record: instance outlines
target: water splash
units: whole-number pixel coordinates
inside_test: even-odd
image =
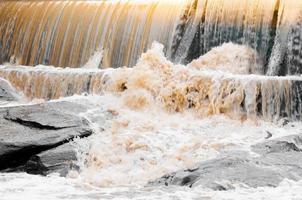
[[[121,96],[127,106],[139,110],[155,104],[168,112],[182,112],[191,110],[201,117],[218,114],[225,114],[238,119],[256,118],[261,117],[268,120],[273,120],[282,117],[287,117],[293,119],[301,119],[301,102],[301,77],[296,76],[288,77],[269,77],[258,75],[251,75],[250,72],[261,73],[262,69],[258,63],[258,56],[252,49],[242,46],[231,44],[226,44],[216,48],[187,65],[175,65],[164,56],[164,46],[158,43],[154,43],[152,48],[142,55],[137,64],[132,68],[124,68],[103,70],[82,68],[74,69],[66,68],[66,69],[42,66],[38,67],[10,67],[1,66],[0,71],[0,76],[10,81],[14,87],[21,91],[31,99],[36,98],[53,99],[76,94],[95,94],[110,93]]]
[[[90,58],[87,63],[83,66],[81,67],[83,68],[92,69],[96,69],[100,68],[102,64],[103,54],[103,50],[97,50]]]

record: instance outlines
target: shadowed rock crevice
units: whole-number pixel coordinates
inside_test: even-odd
[[[0,138],[0,170],[5,171],[26,171],[35,174],[46,174],[55,171],[60,171],[61,174],[67,174],[61,171],[68,169],[68,165],[63,163],[71,163],[72,160],[76,160],[75,156],[70,156],[73,151],[69,143],[76,138],[84,138],[90,136],[93,132],[89,125],[89,123],[85,118],[79,117],[79,113],[87,111],[85,107],[76,103],[66,102],[50,102],[46,103],[26,106],[21,106],[5,108],[0,108],[0,125],[1,129]],[[38,159],[41,155],[45,159],[50,155],[52,155],[50,163],[47,159],[43,161]],[[66,147],[60,150],[61,145]],[[55,153],[51,152],[55,149]],[[48,163],[47,166],[43,164]]]
[[[77,159],[76,155],[77,155],[75,148],[71,143],[66,143],[64,144],[59,146],[32,156],[30,158],[26,163],[24,167],[24,169],[27,173],[34,174],[39,174],[46,175],[50,173],[54,173],[54,172],[58,173],[62,176],[66,176],[67,175],[69,170],[74,169],[78,170],[78,165],[77,167],[75,163]]]
[[[19,124],[27,127],[39,129],[44,130],[59,130],[68,128],[72,128],[76,126],[58,127],[50,126],[41,124],[36,122],[23,120],[19,118],[13,119],[10,118],[5,116],[4,118],[8,120]]]
[[[25,171],[32,174],[39,174],[46,175],[45,171],[49,171],[49,169],[43,165],[43,163],[37,159],[39,158],[37,155],[49,150],[51,150],[61,146],[65,144],[69,144],[75,138],[71,138],[55,144],[50,145],[38,146],[33,145],[25,147],[26,148],[18,149],[17,151],[13,151],[5,155],[0,157],[0,171],[12,172],[19,171]],[[37,162],[36,164],[35,162],[35,168],[27,166],[29,162],[33,162],[36,158]],[[91,132],[87,132],[82,134],[79,138],[83,138],[87,137],[91,135]],[[16,148],[16,146],[12,145],[10,146]],[[66,160],[68,160],[69,161],[67,157]]]

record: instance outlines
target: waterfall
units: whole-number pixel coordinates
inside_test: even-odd
[[[134,66],[139,56],[149,48],[154,40],[166,45],[165,54],[176,63],[188,63],[209,51],[214,47],[221,45],[226,42],[230,42],[247,45],[258,51],[264,67],[263,74],[272,75],[294,75],[302,73],[301,44],[302,3],[298,0],[179,0],[161,0],[139,1],[135,0],[83,1],[5,1],[0,2],[0,63],[9,62],[33,66],[40,64],[64,67],[82,67],[96,51],[103,51],[102,67]]]
[[[184,20],[184,25],[182,25],[181,38],[178,35],[173,38],[176,44],[170,57],[177,62],[187,63],[203,54],[207,52],[212,48],[231,41],[235,43],[247,45],[258,51],[264,66],[263,73],[269,75],[297,75],[301,74],[302,70],[300,51],[302,46],[300,42],[301,38],[302,5],[301,1],[295,0],[292,1],[280,0],[204,0],[190,6],[192,7],[188,10],[193,10],[197,13],[186,12],[185,16],[190,19]]]
[[[141,1],[120,1],[116,0],[102,1],[83,1],[0,1],[0,63],[16,60],[18,64],[34,66],[39,64],[59,66],[60,67],[78,67],[84,65],[94,53],[97,50],[104,50],[103,67],[133,66],[143,51],[146,51],[155,40],[164,44],[169,44],[173,34],[174,26],[176,26],[179,16],[186,2],[185,0],[160,0],[143,2]]]

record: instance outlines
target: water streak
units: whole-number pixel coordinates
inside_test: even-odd
[[[221,45],[226,42],[230,42],[247,45],[256,50],[264,67],[263,74],[274,75],[300,75],[302,70],[300,51],[302,47],[301,40],[301,18],[302,3],[298,0],[179,0],[167,0],[161,1],[157,0],[145,1],[134,0],[82,1],[11,1],[6,0],[0,2],[0,63],[9,62],[34,66],[40,64],[64,67],[82,67],[96,51],[103,51],[102,67],[134,66],[139,56],[149,48],[154,40],[165,45],[165,54],[173,61],[177,63],[188,63],[209,51],[214,47]]]
[[[165,44],[169,44],[173,34],[174,26],[176,26],[178,19],[186,0],[176,0],[133,1],[122,1],[116,0],[102,1],[12,1],[0,1],[0,63],[14,60],[19,64],[35,66],[39,64],[50,65],[65,67],[78,67],[84,65],[93,54],[97,50],[103,49],[104,53],[103,62],[103,67],[117,67],[125,65],[129,66],[134,65],[140,54],[148,48],[154,40],[161,42]]]

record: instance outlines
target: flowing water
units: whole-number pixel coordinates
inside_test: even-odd
[[[8,81],[22,96],[18,103],[0,103],[0,106],[8,106],[41,103],[47,101],[65,101],[76,102],[87,107],[87,111],[78,115],[88,119],[95,133],[87,139],[76,139],[73,143],[77,151],[79,171],[71,171],[66,178],[55,174],[45,177],[29,175],[24,173],[0,173],[0,199],[56,199],[301,199],[302,183],[285,180],[277,187],[252,188],[238,183],[230,183],[235,189],[227,191],[215,191],[205,188],[147,186],[149,182],[174,171],[194,167],[203,161],[214,158],[228,151],[244,151],[251,152],[250,146],[264,141],[268,132],[273,133],[272,139],[302,133],[302,101],[301,18],[302,4],[300,0],[137,0],[77,1],[17,1],[5,0],[0,2],[0,76]],[[284,126],[283,118],[291,121]]]
[[[91,122],[95,134],[88,138],[75,140],[74,144],[78,151],[78,164],[80,171],[71,171],[66,179],[53,175],[46,177],[34,176],[21,173],[15,174],[0,174],[0,186],[4,199],[19,199],[21,195],[28,199],[200,199],[241,199],[245,197],[252,199],[273,199],[281,195],[291,200],[300,195],[294,191],[301,189],[301,183],[284,180],[278,188],[260,188],[256,189],[231,183],[236,189],[231,191],[219,192],[199,187],[193,188],[145,186],[151,181],[168,173],[185,168],[194,168],[199,162],[217,157],[227,151],[237,150],[250,151],[251,145],[264,141],[268,131],[273,133],[273,139],[291,134],[299,134],[302,130],[301,122],[292,122],[283,127],[281,118],[285,116],[298,121],[301,116],[301,95],[294,84],[302,81],[300,76],[284,77],[267,77],[259,75],[249,75],[251,68],[262,70],[255,61],[258,57],[255,51],[244,46],[229,44],[218,47],[186,66],[173,64],[164,56],[162,44],[154,43],[151,49],[144,53],[136,65],[132,68],[109,69],[105,70],[81,68],[82,69],[59,68],[40,66],[35,68],[23,66],[1,66],[1,76],[6,78],[28,98],[20,104],[34,103],[44,101],[39,99],[54,99],[74,102],[87,106],[89,111],[79,114]],[[70,97],[63,97],[84,92],[89,95],[74,95]]]
[[[300,0],[203,0],[151,0],[145,1],[141,0],[73,1],[17,1],[5,0],[0,2],[0,63],[11,62],[26,65],[36,65],[40,64],[67,67],[76,67],[83,66],[96,51],[103,51],[102,67],[134,66],[140,54],[150,48],[153,41],[157,41],[165,45],[165,54],[175,62],[187,63],[225,42],[233,42],[247,45],[257,50],[264,67],[264,73],[270,75],[301,74],[301,18],[302,4]]]

